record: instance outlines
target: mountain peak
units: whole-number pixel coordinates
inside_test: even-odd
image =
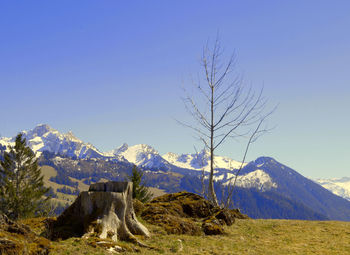
[[[41,124],[37,124],[37,126],[33,129],[44,129],[48,130],[52,129],[49,125],[44,123],[39,123]]]
[[[75,141],[81,141],[72,133],[74,132],[70,131],[66,133],[65,136],[67,138],[70,140]]]
[[[35,128],[27,132],[25,130],[23,133],[31,134],[31,136],[42,136],[46,133],[50,131],[55,130],[48,125],[46,124],[38,124]]]
[[[114,156],[122,156],[128,161],[137,165],[138,166],[146,167],[152,169],[152,168],[156,168],[164,170],[167,170],[168,168],[169,163],[159,155],[159,154],[154,148],[149,145],[145,144],[139,144],[131,146],[128,146],[125,142],[124,144],[114,150],[113,153]]]
[[[276,160],[271,157],[270,157],[263,156],[259,157],[253,162],[257,165],[262,165],[266,163],[272,162],[276,162]]]
[[[118,155],[126,151],[129,147],[127,143],[123,143],[123,144],[112,151],[112,154],[117,155]]]
[[[164,154],[162,157],[166,159],[168,158],[169,159],[177,160],[179,156],[178,154],[171,152],[167,152],[169,153]]]
[[[100,152],[92,145],[84,142],[79,139],[70,131],[64,134],[52,128],[46,124],[39,124],[34,128],[28,131],[23,131],[24,137],[25,137],[30,148],[40,156],[42,152],[47,151],[52,153],[66,156],[70,157],[87,158],[102,158],[105,156]],[[15,138],[11,138],[11,142],[14,142]]]
[[[151,146],[146,144],[139,144],[137,145],[132,146],[129,148],[134,148],[135,150],[139,150],[150,153],[157,154],[159,153]]]

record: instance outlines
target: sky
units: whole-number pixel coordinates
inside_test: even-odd
[[[264,86],[264,95],[269,101],[269,108],[279,104],[277,109],[267,122],[275,128],[254,143],[248,153],[248,162],[260,156],[270,156],[308,177],[317,178],[328,178],[350,176],[350,168],[348,162],[350,158],[350,71],[350,1],[299,0],[273,1],[248,0],[214,1],[197,0],[157,1],[152,0],[144,1],[67,1],[0,1],[0,136],[12,137],[22,130],[33,129],[38,123],[45,123],[62,132],[72,131],[79,139],[94,144],[100,151],[110,151],[125,142],[131,145],[143,143],[151,145],[163,155],[167,152],[190,153],[202,146],[191,131],[178,124],[175,120],[192,121],[182,103],[183,92],[182,87],[191,86],[191,77],[204,75],[199,62],[204,45],[218,34],[226,56],[236,52],[236,71],[244,77],[244,82],[258,91]],[[245,141],[227,141],[216,153],[238,160],[242,159]]]

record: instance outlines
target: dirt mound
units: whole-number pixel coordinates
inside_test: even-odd
[[[50,248],[50,241],[42,237],[37,235],[31,231],[29,227],[9,219],[4,215],[0,215],[0,254],[5,254],[10,255],[14,254],[33,255],[44,255],[49,254]]]
[[[223,226],[229,226],[233,224],[236,218],[249,218],[236,210],[223,209],[216,207],[210,202],[199,195],[187,192],[180,192],[178,193],[168,194],[155,198],[151,202],[146,204],[141,216],[146,221],[150,223],[162,226],[168,234],[182,234],[199,235],[203,233],[210,235],[222,234],[224,231]]]

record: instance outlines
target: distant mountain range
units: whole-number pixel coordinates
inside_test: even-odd
[[[129,146],[125,143],[119,147],[109,152],[101,152],[90,143],[85,143],[74,136],[72,132],[63,134],[56,130],[45,124],[40,124],[33,129],[28,131],[22,131],[31,149],[39,156],[45,151],[58,155],[78,159],[100,159],[119,162],[129,162],[145,169],[154,170],[183,172],[196,175],[200,174],[203,170],[208,174],[210,162],[209,152],[204,150],[196,154],[186,154],[178,155],[174,153],[168,153],[162,156],[151,146],[144,144]],[[240,168],[241,163],[226,157],[216,156],[215,162],[215,166],[218,170],[215,174],[215,180],[226,183],[234,176],[232,170]],[[267,175],[260,170],[253,174],[251,173],[247,176],[242,176],[239,180],[237,185],[242,187],[251,186],[250,178],[253,178],[255,183],[261,185],[265,182],[271,182]],[[14,144],[15,137],[11,138],[1,137],[0,144],[6,146]]]
[[[329,190],[333,193],[346,199],[350,201],[350,177],[344,177],[342,178],[322,179],[314,179],[317,183],[321,185],[325,188]]]
[[[143,144],[131,146],[125,144],[109,152],[101,152],[91,144],[85,143],[76,137],[70,132],[63,134],[47,125],[42,124],[29,131],[22,131],[29,145],[39,158],[40,165],[52,166],[57,172],[57,176],[51,181],[73,187],[77,187],[72,178],[88,184],[104,179],[115,180],[124,180],[131,171],[132,165],[135,164],[144,171],[148,185],[172,192],[183,190],[200,193],[202,183],[200,178],[203,172],[207,179],[210,162],[209,152],[203,150],[195,154],[180,154],[168,153],[162,156],[151,146]],[[252,217],[259,218],[277,218],[350,220],[350,202],[338,196],[349,199],[350,178],[311,181],[290,168],[269,157],[261,157],[251,162],[244,164],[226,157],[217,156],[215,160],[215,179],[217,189],[224,189],[234,176],[236,170],[243,166],[237,184],[237,188],[234,194],[235,205]],[[0,140],[0,151],[5,150],[14,143],[14,138],[2,138]],[[330,190],[339,196],[334,195]]]

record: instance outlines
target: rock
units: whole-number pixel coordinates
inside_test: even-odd
[[[232,209],[230,210],[231,214],[233,214],[235,218],[240,219],[249,219],[249,216],[246,215],[241,213],[239,209]]]
[[[231,210],[225,209],[221,209],[215,214],[215,218],[222,222],[228,226],[231,226],[235,221],[235,216],[232,212]]]
[[[167,234],[175,234],[180,235],[178,234],[200,235],[202,232],[200,226],[194,221],[188,218],[184,218],[165,213],[166,214],[158,213],[152,213],[148,214],[146,213],[143,217],[144,220],[155,225],[162,226],[164,230],[165,230]]]
[[[154,198],[151,202],[146,204],[141,216],[144,220],[150,223],[162,226],[168,234],[182,234],[199,235],[203,232],[208,235],[224,233],[223,225],[231,226],[235,221],[235,218],[240,217],[244,217],[239,211],[233,210],[223,209],[216,207],[210,202],[199,195],[187,192],[180,192],[178,193],[168,194]]]
[[[90,185],[89,191],[81,192],[75,202],[62,213],[53,224],[52,239],[65,239],[71,237],[83,237],[96,236],[99,238],[109,238],[114,241],[121,240],[130,241],[139,243],[133,234],[149,237],[150,233],[137,219],[134,211],[132,197],[132,182],[106,182],[104,183],[98,183]]]
[[[223,234],[224,232],[224,230],[222,226],[217,220],[212,220],[214,221],[207,221],[202,224],[202,228],[204,233],[207,235],[216,235]]]
[[[180,192],[178,193],[168,194],[158,197],[157,197],[150,202],[147,207],[149,208],[154,207],[153,209],[155,210],[159,209],[162,210],[161,208],[165,209],[167,213],[181,217],[204,218],[209,216],[214,213],[214,207],[209,201],[198,195],[193,193],[185,192]]]

